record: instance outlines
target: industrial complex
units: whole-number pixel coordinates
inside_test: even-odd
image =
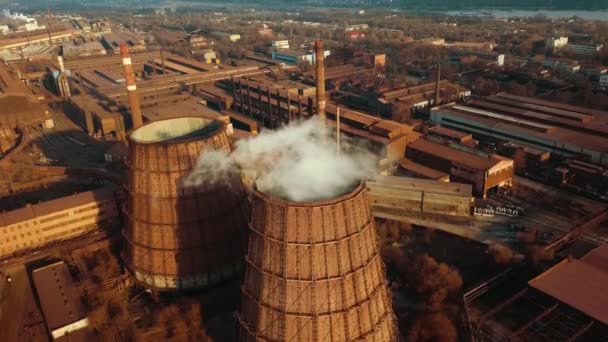
[[[590,104],[608,97],[603,88],[602,43],[585,44],[554,35],[529,46],[538,55],[540,43],[554,59],[580,58],[585,71],[549,77],[538,56],[505,46],[493,28],[483,37],[461,41],[472,22],[448,17],[428,30],[393,22],[403,14],[391,14],[367,21],[365,10],[338,12],[359,23],[340,24],[323,14],[277,12],[281,20],[244,9],[210,13],[164,7],[97,18],[66,14],[52,15],[50,5],[44,15],[29,16],[4,10],[0,22],[0,341],[241,341],[246,342],[340,341],[608,341],[608,301],[601,288],[608,282],[608,104]],[[300,200],[265,183],[270,179],[315,193],[314,200]],[[312,123],[314,133],[296,136],[293,129]],[[522,20],[511,23],[525,33],[535,24]],[[306,159],[296,145],[304,146],[317,160]]]

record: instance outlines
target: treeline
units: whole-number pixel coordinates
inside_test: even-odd
[[[426,10],[430,9],[453,10],[464,10],[493,9],[516,10],[520,9],[533,10],[583,10],[608,9],[608,2],[605,0],[581,0],[577,1],[565,0],[394,0],[390,3],[385,0],[335,0],[331,1],[321,0],[291,0],[287,6],[283,0],[213,0],[204,2],[213,2],[245,4],[266,5],[281,5],[288,7],[295,5],[299,5],[304,6],[308,5],[317,7],[321,6],[338,7],[372,7],[381,5],[385,7],[389,5],[396,8],[405,7],[409,9]]]

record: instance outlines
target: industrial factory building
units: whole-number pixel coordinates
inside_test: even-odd
[[[391,304],[390,293],[386,284],[384,268],[379,249],[378,239],[364,184],[360,184],[350,192],[336,198],[314,202],[291,202],[254,190],[249,235],[249,246],[246,261],[246,272],[242,290],[243,294],[241,308],[238,315],[238,336],[240,341],[350,341],[355,340],[378,341],[396,341],[398,337]]]
[[[431,120],[443,126],[467,132],[501,141],[510,141],[565,157],[577,157],[593,163],[608,165],[608,112],[558,103],[549,101],[512,95],[504,92],[481,99],[469,101],[466,105],[449,105],[433,108],[431,112]]]
[[[272,60],[283,62],[287,64],[296,65],[303,62],[307,62],[313,65],[316,63],[316,60],[314,51],[310,51],[287,49],[280,49],[271,53]],[[328,57],[331,53],[330,50],[324,50],[324,57]]]
[[[0,50],[6,50],[17,51],[31,45],[57,45],[65,41],[71,40],[74,36],[76,32],[72,29],[63,30],[63,29],[54,31],[46,32],[35,31],[31,33],[15,35],[9,38],[0,39]]]
[[[45,124],[49,127],[52,127],[52,120],[48,116],[48,108],[41,102],[36,97],[32,92],[19,78],[19,72],[7,65],[0,65],[0,108],[3,108],[0,112],[0,127],[13,129],[21,125],[25,126],[30,125]],[[5,110],[10,108],[11,110]]]
[[[233,96],[235,109],[241,112],[242,116],[253,118],[270,127],[278,127],[293,120],[308,118],[315,115],[317,108],[315,95],[317,88],[289,81],[274,82],[259,75],[258,77],[233,79],[232,85],[234,92]],[[347,136],[365,139],[369,144],[372,150],[384,153],[383,158],[398,160],[404,156],[406,144],[415,140],[420,136],[411,126],[365,114],[359,111],[340,107],[340,132]],[[336,126],[338,105],[328,101],[325,108],[326,124],[332,128]]]
[[[376,85],[372,91],[368,90],[366,85],[343,86],[335,93],[341,103],[371,112],[376,113],[385,118],[393,118],[401,113],[409,114],[439,103],[447,103],[469,98],[471,93],[468,89],[452,83],[446,80],[442,80],[438,82],[429,82],[414,86],[404,85],[391,86],[385,85]]]
[[[432,141],[428,137],[424,139],[419,139],[407,145],[406,157],[415,162],[450,175],[450,180],[474,185],[473,189],[474,195],[485,197],[488,191],[506,185],[510,185],[514,172],[513,160],[493,154],[489,154],[463,145],[440,140]]]
[[[470,216],[473,199],[472,186],[468,184],[439,182],[434,180],[405,177],[385,176],[376,176],[368,181],[370,203],[375,212],[391,212],[397,215],[405,211],[409,211],[425,213],[464,216]]]
[[[608,326],[608,296],[603,285],[608,282],[608,244],[593,250],[579,259],[569,258],[565,259],[545,272],[530,281],[529,285],[535,289],[542,292]]]
[[[146,50],[146,38],[138,34],[130,32],[113,32],[104,35],[102,39],[103,44],[114,53],[117,54],[120,52],[120,46],[125,44],[129,46],[129,49],[133,51],[133,52],[144,51]]]
[[[16,210],[0,213],[0,257],[5,257],[20,252],[37,248],[58,241],[73,238],[88,233],[100,227],[111,227],[116,225],[119,219],[114,190],[110,188],[102,188],[102,189],[81,193],[24,207]]]
[[[123,257],[134,278],[144,286],[157,290],[180,290],[210,286],[233,277],[239,273],[242,267],[242,255],[245,244],[246,223],[245,200],[238,175],[227,183],[215,184],[185,185],[184,180],[194,169],[202,152],[213,150],[229,152],[230,147],[225,124],[197,117],[184,117],[153,122],[134,130],[129,137],[128,165],[129,173],[124,211],[127,221],[122,234],[126,240]]]
[[[95,336],[89,328],[89,321],[86,314],[85,308],[81,300],[78,290],[66,263],[62,261],[36,269],[32,273],[32,278],[49,334],[54,341],[60,341],[67,337],[67,340],[85,341],[88,334],[90,338]]]

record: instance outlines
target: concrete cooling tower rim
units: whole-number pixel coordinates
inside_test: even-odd
[[[132,131],[128,138],[133,143],[149,145],[158,144],[163,145],[181,143],[202,138],[209,138],[224,131],[224,124],[216,120],[212,120],[199,117],[180,117],[154,121]]]
[[[251,190],[253,196],[254,196],[264,201],[284,206],[295,207],[316,207],[333,205],[347,200],[356,196],[361,192],[366,190],[365,179],[362,179],[357,185],[353,185],[352,190],[345,194],[330,199],[314,201],[293,201],[281,198],[258,190],[255,184]]]

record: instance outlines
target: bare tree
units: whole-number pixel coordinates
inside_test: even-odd
[[[412,325],[407,336],[407,342],[457,342],[458,334],[454,324],[445,314],[439,313],[433,313],[424,315],[418,318]]]

